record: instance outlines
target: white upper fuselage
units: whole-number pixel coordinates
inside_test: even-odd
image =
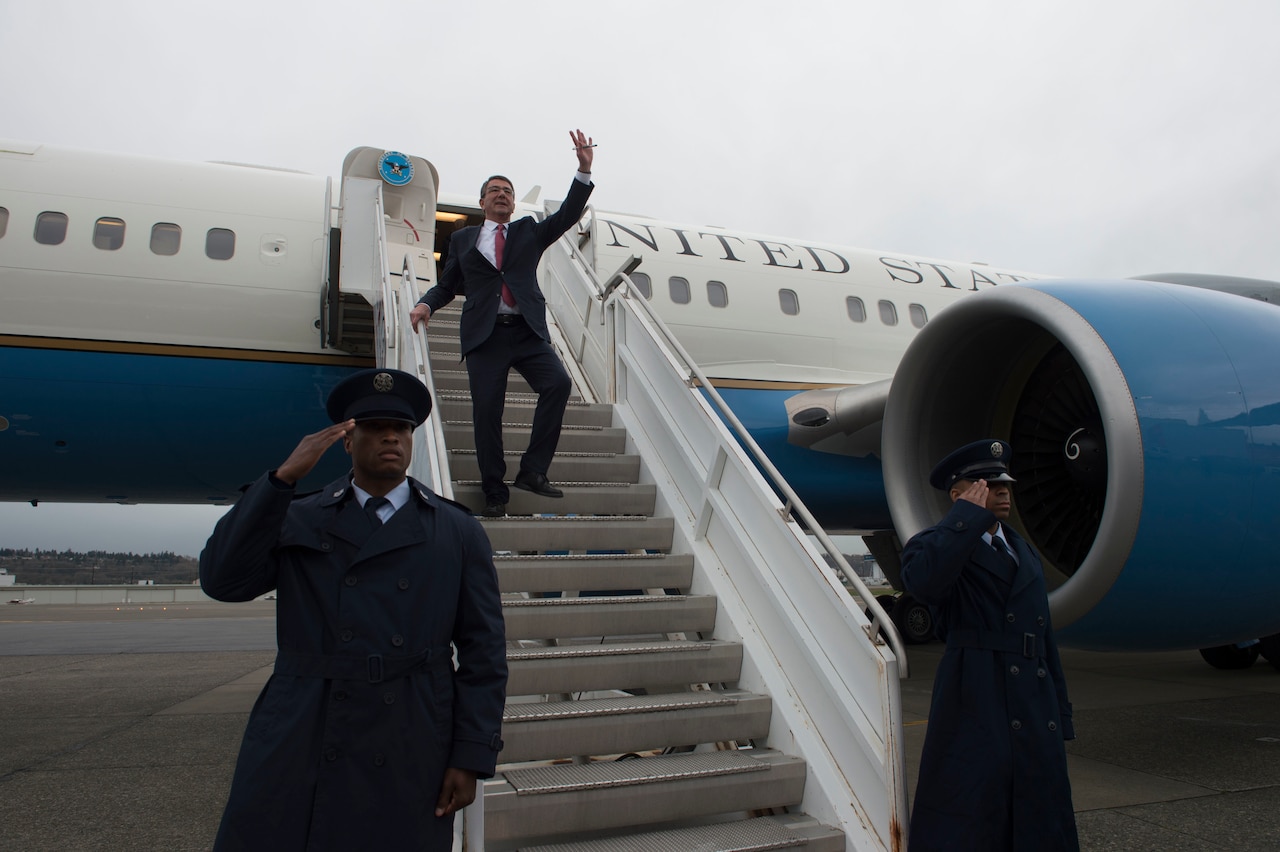
[[[252,166],[168,161],[12,142],[0,144],[0,296],[0,335],[58,340],[115,341],[136,352],[151,346],[237,350],[306,361],[345,361],[343,353],[324,348],[319,324],[335,193],[327,178]],[[633,253],[644,257],[638,271],[650,281],[651,303],[716,383],[856,384],[889,376],[919,325],[965,293],[1033,276],[984,266],[889,254],[598,211],[595,222],[596,270],[605,278]],[[53,245],[40,243],[35,233],[59,222],[37,222],[48,213],[65,214],[65,237]],[[441,196],[440,207],[477,211],[476,201],[468,196]],[[209,239],[224,239],[234,233],[234,252],[224,260]],[[177,226],[182,239],[175,255],[165,242]],[[436,275],[419,264],[418,275],[428,287]],[[536,211],[524,204],[517,216]]]

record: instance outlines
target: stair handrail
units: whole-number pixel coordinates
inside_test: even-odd
[[[544,258],[542,282],[548,305],[569,347],[563,357],[579,359],[583,373],[613,401],[657,488],[664,508],[676,521],[678,546],[697,555],[694,585],[714,592],[725,616],[723,629],[743,643],[753,662],[739,682],[772,695],[775,708],[769,739],[809,760],[810,783],[801,808],[844,828],[849,849],[897,849],[904,845],[908,813],[900,679],[907,671],[900,638],[877,605],[864,614],[849,587],[870,597],[864,583],[846,585],[830,562],[854,574],[828,535],[806,536],[801,521],[807,510],[771,464],[759,464],[763,454],[737,418],[722,416],[728,408],[693,361],[643,298],[631,299],[633,257],[603,286],[571,238],[563,238]],[[847,632],[861,630],[865,642],[851,655]],[[768,516],[788,529],[771,529]],[[874,775],[877,787],[863,786]]]
[[[396,337],[400,342],[397,360],[398,368],[417,375],[432,395],[434,416],[429,416],[422,428],[415,430],[413,454],[415,477],[427,483],[434,492],[449,499],[453,499],[454,493],[441,407],[436,396],[433,373],[431,368],[429,343],[425,331],[419,333],[408,320],[409,313],[418,300],[416,272],[411,254],[406,252],[398,286],[391,290],[396,310],[392,311]],[[425,459],[426,471],[416,465],[419,459]]]
[[[374,316],[376,362],[378,366],[402,370],[419,377],[435,400],[436,396],[429,360],[429,346],[424,335],[419,335],[408,321],[408,313],[417,299],[416,286],[417,279],[410,253],[406,253],[398,282],[394,282],[390,267],[381,182],[349,177],[347,200],[348,208],[366,199],[371,202],[370,219],[349,215],[354,211],[344,210],[344,229],[354,226],[362,229],[371,223],[374,250],[370,259],[373,280],[372,297]],[[454,493],[450,475],[440,407],[434,404],[432,414],[420,428],[414,430],[412,459],[408,473],[441,496],[452,499]],[[353,191],[358,187],[364,187],[362,192]]]
[[[442,497],[453,499],[454,493],[443,426],[442,408],[438,402],[430,361],[429,342],[425,333],[419,334],[408,320],[409,312],[418,299],[416,270],[410,253],[405,253],[398,282],[393,283],[388,254],[382,188],[379,182],[372,198],[373,237],[375,244],[373,271],[377,286],[373,288],[376,363],[381,367],[403,370],[417,376],[427,388],[434,402],[432,412],[422,426],[414,430],[409,474]],[[462,819],[455,821],[453,850],[482,850],[484,846],[484,798],[482,794],[463,810]]]
[[[882,636],[898,659],[901,680],[909,677],[907,657],[899,631],[871,592],[798,495],[773,464],[670,329],[644,298],[628,299],[629,304],[639,307],[664,342],[677,357],[691,387],[701,387],[737,439],[765,474],[768,481],[786,499],[781,514],[794,517],[808,529],[821,544],[843,584],[851,588],[866,607],[865,613],[869,619],[868,636],[875,642]],[[567,249],[594,290],[602,306],[600,322],[604,322],[604,308],[617,298],[620,289],[624,284],[628,291],[639,292],[629,275],[640,265],[641,258],[633,254],[603,285],[575,240],[562,240],[562,245]],[[616,389],[611,376],[605,400],[616,402]],[[616,340],[612,335],[609,340],[615,351],[605,353],[610,364],[616,361]]]

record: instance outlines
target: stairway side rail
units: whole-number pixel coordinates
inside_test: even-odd
[[[418,334],[408,320],[409,311],[417,300],[417,278],[411,256],[406,253],[402,270],[394,282],[389,264],[381,183],[377,181],[348,177],[346,181],[346,207],[343,211],[343,251],[350,245],[358,245],[353,284],[366,286],[373,297],[376,363],[380,366],[409,372],[421,379],[435,400],[436,396],[429,358],[429,345],[425,334]],[[437,405],[424,424],[414,431],[412,458],[408,473],[441,496],[452,499],[454,495],[440,410]],[[473,803],[463,810],[462,820],[455,820],[454,850],[484,850],[484,796],[479,794]],[[366,269],[370,280],[363,280]],[[372,247],[371,257],[364,255]]]
[[[667,326],[631,282],[630,275],[641,261],[634,256],[602,284],[576,242],[562,240],[561,247],[572,256],[573,264],[589,286],[588,292],[602,309],[580,297],[569,301],[574,308],[568,318],[578,335],[594,343],[594,360],[603,366],[591,371],[583,365],[600,399],[616,401],[612,366],[616,361],[616,333],[597,336],[589,334],[589,326],[595,316],[604,324],[604,307],[612,303],[621,287],[638,298],[627,298],[628,304],[646,313],[650,324],[676,356],[674,363],[687,374],[689,386],[702,389],[733,434],[764,472],[769,482],[787,501],[784,511],[795,516],[818,539],[842,581],[861,601],[871,616],[871,637],[873,641],[886,640],[900,661],[901,677],[908,677],[905,648],[896,627],[876,601],[873,594],[788,483]],[[556,281],[566,288],[572,276],[563,274],[553,266]],[[585,354],[589,345],[584,341],[575,352]],[[557,312],[557,321],[564,322],[564,318]],[[600,388],[611,389],[601,396]]]
[[[396,309],[388,311],[389,335],[399,343],[395,349],[397,368],[416,375],[436,399],[433,376],[430,364],[429,342],[425,333],[418,333],[409,321],[409,314],[418,299],[416,273],[411,255],[406,253],[398,283],[388,279],[388,293]],[[414,434],[413,462],[410,473],[443,497],[453,499],[454,493],[448,452],[440,409],[435,407],[432,415]]]
[[[699,566],[694,585],[717,595],[727,619],[717,621],[716,637],[741,641],[749,652],[740,685],[770,693],[776,706],[769,744],[805,758],[811,770],[802,810],[844,828],[850,849],[901,849],[907,812],[899,677],[907,665],[896,631],[871,610],[878,624],[872,625],[794,518],[803,518],[821,530],[679,344],[642,298],[630,298],[627,273],[606,292],[571,239],[565,238],[545,255],[544,290],[553,313],[570,337],[582,336],[583,371],[606,385],[626,426]],[[816,540],[850,576],[856,576],[824,532]],[[870,602],[865,585],[853,582],[855,594]],[[789,502],[783,506],[766,478],[767,474]],[[757,467],[745,446],[763,463]],[[730,417],[717,417],[713,404]]]

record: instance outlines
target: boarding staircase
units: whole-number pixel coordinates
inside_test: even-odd
[[[713,409],[714,391],[699,392],[700,374],[640,299],[631,298],[625,269],[603,284],[581,251],[582,235],[570,233],[548,252],[540,275],[553,318],[555,342],[577,386],[550,477],[566,494],[559,501],[512,489],[507,518],[482,519],[494,550],[506,622],[510,675],[499,770],[467,813],[457,849],[540,852],[809,849],[814,850],[895,850],[905,846],[906,805],[898,679],[905,665],[894,629],[881,617],[870,623],[845,585],[871,599],[854,575],[829,569],[795,517],[804,510],[782,482],[783,502]],[[384,253],[371,294],[379,363],[415,372],[434,389],[435,412],[415,437],[415,476],[475,510],[483,505],[471,430],[468,382],[458,351],[458,302],[434,315],[424,338],[400,324],[424,283],[409,257],[395,276]],[[512,473],[528,440],[535,397],[514,372],[508,387],[504,440]],[[372,240],[383,239],[379,186],[366,180],[367,200],[345,190],[344,244],[357,220],[366,217]],[[368,201],[371,216],[352,209]],[[819,530],[819,546],[835,549]]]

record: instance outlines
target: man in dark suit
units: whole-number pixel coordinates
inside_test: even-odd
[[[571,390],[571,380],[549,343],[545,299],[535,275],[543,252],[579,221],[594,186],[590,178],[594,147],[591,140],[579,130],[571,132],[579,170],[559,211],[538,222],[532,216],[510,221],[516,207],[512,181],[496,174],[482,185],[480,204],[486,220],[483,225],[463,228],[451,237],[448,256],[438,284],[425,293],[409,314],[413,326],[426,325],[433,314],[462,292],[466,295],[460,326],[461,356],[466,361],[472,398],[475,442],[486,505],[481,513],[488,517],[504,516],[509,498],[502,438],[502,422],[508,371],[513,368],[525,378],[538,395],[529,442],[512,485],[545,497],[558,498],[563,494],[546,477],[559,440],[565,407]]]
[[[493,776],[498,752],[507,673],[504,623],[490,541],[468,509],[443,499],[406,475],[412,451],[412,432],[429,414],[432,399],[417,377],[397,370],[373,369],[355,373],[333,388],[326,407],[334,425],[304,438],[281,466],[258,479],[219,522],[200,559],[201,584],[218,601],[247,601],[278,588],[276,665],[250,716],[214,849],[218,850],[451,850],[454,812],[475,800],[478,778]],[[354,471],[314,494],[295,499],[294,486],[339,439],[351,457]]]
[[[1037,553],[1007,523],[1012,507],[1008,464],[1013,452],[1005,441],[987,439],[966,445],[945,457],[931,472],[930,484],[948,493],[953,506],[942,522],[911,537],[902,553],[902,579],[908,592],[932,607],[938,636],[947,646],[936,673],[911,822],[909,848],[915,852],[931,850],[1079,850],[1063,741],[1074,738],[1071,709],[1051,623],[1042,566]]]

